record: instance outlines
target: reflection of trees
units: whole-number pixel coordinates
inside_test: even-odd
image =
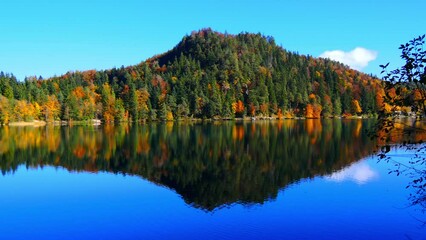
[[[389,173],[394,173],[399,176],[403,174],[407,176],[411,179],[406,187],[412,190],[409,196],[410,206],[418,206],[424,214],[426,211],[426,146],[423,142],[426,138],[426,131],[425,122],[409,118],[407,119],[393,119],[391,130],[379,129],[378,133],[379,139],[378,144],[383,145],[382,150],[379,154],[379,158],[389,163],[392,163],[393,167]],[[395,156],[389,153],[391,149],[391,145],[405,152],[404,157],[405,161],[402,161]],[[426,225],[426,220],[419,220],[425,223]]]
[[[399,67],[393,70],[388,69],[389,63],[380,66],[385,74],[383,78],[386,93],[381,101],[383,104],[382,109],[379,113],[378,123],[377,128],[383,133],[378,135],[381,144],[385,146],[379,156],[393,162],[397,168],[391,171],[398,174],[405,173],[414,180],[406,186],[414,189],[414,193],[410,195],[410,199],[413,205],[420,206],[424,212],[426,208],[426,198],[425,194],[426,190],[426,156],[426,148],[423,144],[425,140],[426,129],[424,126],[424,118],[426,115],[426,50],[424,50],[425,40],[425,34],[411,40],[399,47],[403,64]],[[387,155],[390,150],[390,144],[396,144],[400,148],[410,151],[416,151],[415,155],[408,164],[393,160]],[[414,116],[409,124],[401,120],[401,114],[404,113],[410,117]],[[403,143],[393,140],[392,135],[400,139],[404,139]],[[399,127],[403,124],[403,128]]]
[[[16,170],[19,165],[24,164],[28,166],[41,166],[45,165],[60,166],[73,171],[106,171],[116,173],[137,175],[159,184],[172,188],[181,195],[188,204],[208,210],[212,210],[225,204],[239,203],[261,203],[276,196],[280,189],[301,179],[327,174],[340,169],[369,154],[374,150],[375,146],[362,129],[371,125],[370,121],[357,121],[309,120],[301,121],[290,120],[275,122],[238,123],[228,122],[213,124],[186,124],[172,123],[153,125],[118,126],[106,125],[98,128],[92,127],[0,128],[0,163],[3,174]]]
[[[394,155],[389,154],[390,148],[383,148],[383,152],[378,155],[388,163],[392,163],[393,169],[388,173],[393,173],[398,176],[403,175],[407,176],[410,180],[406,187],[412,190],[408,198],[409,202],[409,206],[419,207],[419,209],[422,213],[426,213],[426,168],[425,170],[426,162],[426,145],[404,144],[403,145],[396,145],[406,153],[402,157],[409,161],[403,161],[396,159]],[[426,226],[426,219],[417,219],[420,221]],[[424,136],[424,133],[419,134]]]
[[[400,162],[397,162],[398,169],[394,171],[398,174],[404,173],[410,177],[412,181],[408,184],[407,188],[409,187],[414,190],[409,197],[412,206],[420,206],[420,208],[423,213],[426,212],[426,171],[425,167],[426,163],[426,159],[425,154],[426,150],[426,146],[422,146],[414,149],[410,146],[410,150],[415,150],[415,154],[408,163],[409,164],[404,164]],[[425,220],[422,221],[426,224]]]

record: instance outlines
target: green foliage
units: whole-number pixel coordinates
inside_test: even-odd
[[[189,106],[186,100],[184,99],[183,98],[182,103],[178,104],[177,109],[177,117],[180,119],[188,117],[189,113],[190,113]]]
[[[306,106],[311,101],[308,96],[314,94],[317,108],[322,110],[321,116],[337,115],[341,112],[356,114],[350,104],[356,99],[366,112],[373,113],[378,111],[375,101],[376,92],[382,87],[377,79],[350,69],[342,64],[325,59],[318,59],[289,52],[276,45],[274,39],[257,34],[243,33],[236,35],[222,34],[207,28],[184,37],[180,43],[170,51],[147,60],[137,65],[101,71],[69,72],[61,76],[45,79],[29,77],[23,82],[18,82],[13,75],[0,74],[0,93],[8,99],[25,100],[32,104],[37,103],[42,106],[49,95],[56,95],[61,106],[60,119],[71,120],[81,120],[100,117],[107,122],[124,118],[132,121],[162,119],[172,116],[183,118],[190,116],[201,118],[231,118],[237,116],[277,116],[279,109],[294,116],[304,116]],[[233,107],[241,99],[243,111],[236,113]],[[340,102],[342,106],[334,106]]]
[[[0,94],[0,125],[6,124],[9,122],[11,113],[10,103],[8,99]]]
[[[133,121],[137,122],[139,119],[139,117],[146,117],[142,115],[144,114],[143,113],[138,111],[138,104],[136,92],[135,88],[132,86],[130,89],[128,102],[129,106],[129,113]]]
[[[125,111],[123,101],[120,99],[119,99],[115,101],[115,110],[114,121],[116,122],[120,122],[125,120]]]
[[[399,47],[401,51],[401,57],[403,61],[403,65],[393,70],[388,71],[389,63],[380,66],[385,74],[384,78],[386,94],[382,95],[382,100],[389,108],[384,107],[379,113],[378,122],[376,130],[385,134],[377,134],[378,139],[382,142],[382,151],[378,154],[379,158],[387,162],[391,162],[395,168],[388,172],[407,176],[410,180],[406,187],[412,190],[409,196],[410,206],[419,206],[421,211],[426,212],[426,147],[424,143],[426,139],[424,136],[426,130],[423,125],[426,114],[426,51],[424,48],[426,35],[422,35],[411,40]],[[401,144],[396,144],[397,147],[413,155],[410,160],[404,161],[395,158],[390,154],[391,146],[395,147],[395,138],[400,138],[406,140]],[[408,121],[401,121],[401,114],[405,109],[409,109],[410,113],[410,117]],[[416,219],[426,225],[426,219]],[[401,125],[404,125],[404,131],[399,131]],[[389,133],[397,131],[397,134],[392,135]],[[411,138],[416,135],[420,135],[420,137]],[[395,114],[396,110],[403,110]]]
[[[382,73],[386,73],[384,79],[386,82],[386,90],[395,89],[396,93],[396,96],[388,95],[384,96],[384,101],[388,103],[411,107],[419,111],[424,117],[426,114],[426,103],[425,105],[426,97],[426,51],[424,48],[426,34],[413,39],[399,47],[401,51],[401,57],[405,64],[396,69],[389,71],[388,70],[389,63],[385,65],[379,65],[383,69]],[[403,88],[411,90],[414,92],[413,96],[400,92],[405,89]]]
[[[333,111],[334,109],[333,114],[336,116],[340,116],[342,113],[342,105],[339,97],[337,97],[334,101],[334,107]]]

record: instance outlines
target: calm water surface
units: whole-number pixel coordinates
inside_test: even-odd
[[[291,120],[276,122],[197,124],[192,125],[175,123],[135,126],[12,128],[0,127],[0,166],[3,174],[0,178],[0,239],[239,239],[426,239],[426,229],[418,219],[425,220],[420,208],[408,207],[410,190],[405,188],[411,179],[403,175],[387,174],[394,165],[378,161],[372,154],[377,143],[369,139],[366,131],[374,124],[369,121],[344,121]],[[394,151],[393,155],[405,161],[403,153]]]

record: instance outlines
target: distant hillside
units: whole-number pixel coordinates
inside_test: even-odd
[[[11,75],[0,73],[0,122],[19,121],[37,119],[50,121],[55,120],[86,120],[97,118],[107,121],[171,120],[191,117],[196,118],[226,118],[263,116],[268,117],[303,117],[314,118],[347,115],[372,114],[377,113],[382,105],[383,89],[379,80],[333,61],[305,56],[290,52],[277,45],[272,37],[266,37],[259,34],[243,33],[236,35],[222,34],[206,28],[184,37],[172,50],[151,58],[137,65],[100,71],[69,72],[61,76],[48,79],[27,78],[24,82],[19,82]]]

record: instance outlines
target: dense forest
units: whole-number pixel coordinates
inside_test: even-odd
[[[259,34],[243,33],[236,35],[224,34],[204,29],[185,36],[180,43],[168,52],[151,58],[137,65],[98,71],[94,70],[69,72],[63,75],[44,79],[40,77],[28,77],[23,81],[18,81],[12,74],[0,73],[0,124],[16,121],[44,120],[50,122],[59,120],[70,121],[81,121],[95,119],[100,119],[105,122],[120,121],[140,121],[171,120],[191,118],[208,119],[229,119],[245,117],[265,117],[286,118],[299,117],[314,118],[338,116],[372,115],[387,106],[383,102],[384,90],[380,80],[352,69],[340,63],[326,59],[320,59],[288,51],[277,45],[272,37],[266,37]]]

